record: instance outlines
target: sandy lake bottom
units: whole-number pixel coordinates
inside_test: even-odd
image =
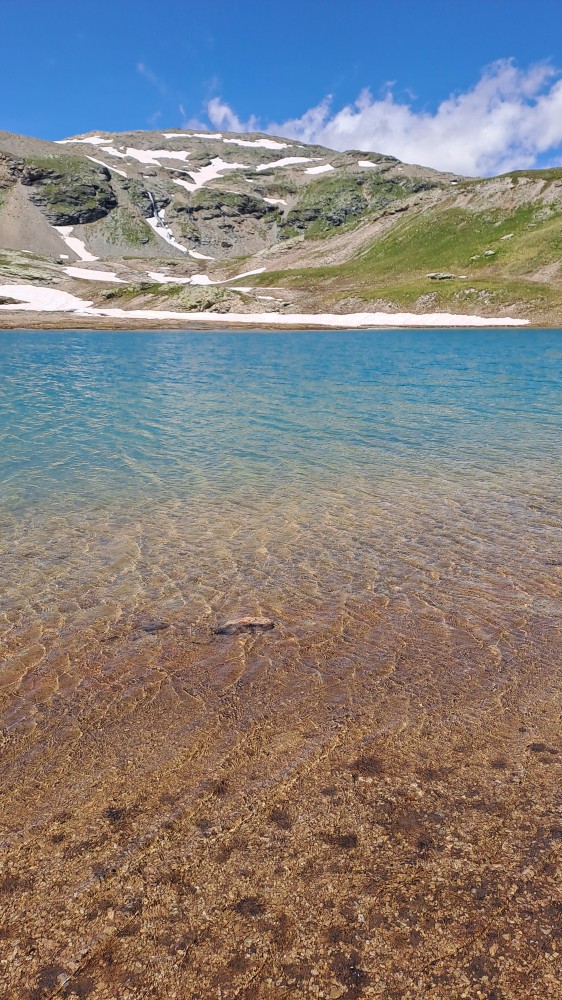
[[[9,1000],[61,997],[122,998],[405,998],[513,1000],[560,997],[561,704],[560,335],[557,331],[439,331],[349,333],[0,333],[0,724],[2,737],[0,915],[0,983]],[[216,635],[218,624],[241,615],[267,616],[276,626],[267,632]]]

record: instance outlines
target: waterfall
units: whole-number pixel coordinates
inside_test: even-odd
[[[184,253],[188,253],[188,249],[176,241],[171,230],[164,221],[165,209],[161,209],[161,214],[159,214],[153,193],[147,189],[148,196],[149,196],[153,211],[153,216],[146,220],[153,230],[170,245]]]
[[[153,211],[153,215],[152,217],[155,221],[156,225],[159,226],[163,225],[163,224],[158,214],[157,206],[152,192],[147,189],[147,192],[149,196]]]

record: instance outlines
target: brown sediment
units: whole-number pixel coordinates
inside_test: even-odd
[[[499,602],[487,622],[458,601],[444,614],[426,601],[373,595],[335,609],[318,605],[312,618],[288,607],[269,632],[221,637],[173,617],[166,628],[114,634],[66,667],[75,677],[65,688],[59,663],[30,654],[22,672],[36,693],[32,726],[21,722],[4,729],[2,819],[3,865],[0,886],[3,997],[20,1000],[54,997],[125,998],[402,998],[559,998],[561,902],[558,863],[562,839],[560,812],[560,653],[551,615]],[[4,720],[21,694],[21,675],[3,690]]]

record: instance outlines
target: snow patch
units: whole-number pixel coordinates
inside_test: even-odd
[[[227,138],[223,140],[225,144],[234,144],[242,147],[257,148],[265,148],[270,150],[287,148],[290,144],[268,139],[247,140],[237,139],[231,139]]]
[[[62,237],[67,246],[84,262],[94,262],[100,259],[93,255],[87,250],[83,241],[76,237],[71,237],[74,226],[55,226],[54,228]]]
[[[209,286],[211,285],[220,284],[220,282],[214,282],[210,279],[208,275],[202,274],[201,275],[197,274],[192,276],[190,280],[190,284],[194,285],[203,286]]]
[[[103,145],[111,142],[111,139],[105,139],[99,136],[94,136],[92,137],[79,139],[69,138],[62,140],[54,140],[58,144],[77,144],[81,143],[93,145]]]
[[[234,277],[229,279],[225,279],[225,281],[218,283],[225,283],[231,281],[237,280],[242,278],[262,273],[266,271],[266,267],[262,267],[250,271],[244,272]]]
[[[125,158],[126,154],[118,150],[113,146],[108,146],[104,148],[103,152],[119,158]]]
[[[377,168],[378,166],[379,165],[370,161],[362,160],[358,160],[357,162],[359,167],[366,168]]]
[[[309,168],[304,171],[307,174],[320,174],[332,171],[335,169],[331,164],[327,164]]]
[[[277,199],[265,197],[263,197],[263,201],[269,204],[276,205],[281,205],[286,206],[287,204],[286,200],[282,199]]]
[[[110,272],[86,269],[72,266],[63,268],[64,272],[71,277],[74,277],[86,280],[103,281],[110,282],[125,283],[122,279],[118,278],[114,272]]]
[[[164,284],[169,283],[190,284],[196,286],[204,286],[228,284],[239,279],[264,272],[267,268],[263,267],[257,269],[242,273],[231,278],[215,281],[205,274],[196,274],[186,278],[179,278],[157,272],[149,272],[148,276],[154,280]]]
[[[227,163],[219,157],[214,157],[209,165],[203,167],[198,171],[186,171],[192,179],[192,182],[174,178],[174,182],[179,185],[190,191],[194,191],[198,189],[208,182],[220,176],[222,171],[239,169],[246,170],[251,170],[251,167],[243,164],[235,163]]]
[[[93,157],[87,155],[88,159],[104,167],[108,170],[115,173],[119,174],[123,177],[127,178],[126,172],[114,167],[107,164],[100,160]]]
[[[191,151],[178,151],[161,149],[151,150],[143,150],[132,147],[127,147],[124,154],[119,152],[112,147],[108,147],[105,151],[117,156],[132,158],[143,164],[148,165],[162,166],[159,159],[173,159],[185,162]]]
[[[191,277],[186,278],[177,276],[171,276],[158,272],[148,272],[148,277],[152,279],[155,282],[162,284],[191,284]]]
[[[9,297],[20,300],[21,304],[13,305],[0,305],[0,310],[22,310],[36,312],[49,312],[53,311],[70,312],[86,309],[92,305],[91,301],[86,301],[63,291],[31,285],[18,285],[0,285],[0,294]]]
[[[212,256],[206,255],[196,251],[188,249],[188,253],[192,258],[200,260],[215,260],[216,258]]]
[[[257,172],[270,169],[287,166],[294,164],[310,162],[314,160],[322,159],[319,157],[285,157],[276,161],[260,164],[255,168]]]

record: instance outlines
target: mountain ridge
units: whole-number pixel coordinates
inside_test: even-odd
[[[354,150],[339,152],[261,133],[208,133],[180,129],[122,133],[94,132],[52,142],[0,131],[0,283],[12,286],[25,279],[87,298],[100,307],[109,302],[134,309],[236,313],[292,312],[301,313],[409,312],[420,315],[441,311],[465,315],[519,317],[542,326],[558,323],[562,306],[562,170],[519,171],[494,178],[468,178],[402,162],[391,156]],[[232,284],[242,276],[244,286]]]

